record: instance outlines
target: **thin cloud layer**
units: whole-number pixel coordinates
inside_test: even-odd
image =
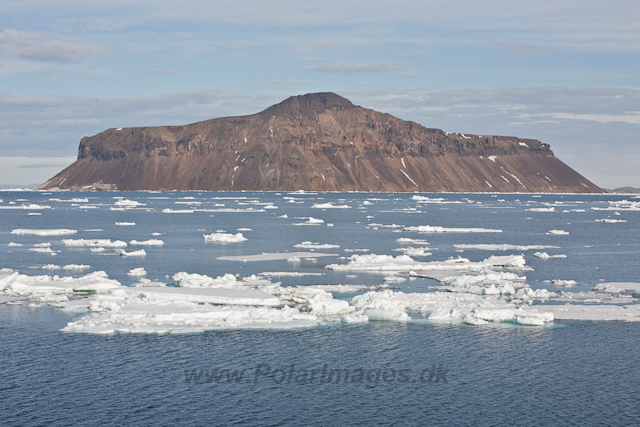
[[[69,64],[77,63],[88,56],[106,54],[107,50],[96,45],[76,43],[59,40],[53,40],[48,36],[44,34],[30,32],[20,31],[13,29],[4,29],[0,35],[0,50],[8,52],[12,57],[28,60],[42,62]]]

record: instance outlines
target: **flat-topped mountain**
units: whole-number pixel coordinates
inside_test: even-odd
[[[107,190],[147,190],[276,191],[299,190],[344,191],[497,192],[573,192],[586,193],[603,191],[555,157],[548,144],[533,139],[452,133],[430,128],[383,113],[353,105],[350,101],[333,93],[315,93],[289,98],[254,115],[213,119],[183,126],[167,126],[111,129],[81,140],[77,161],[38,188],[42,189]]]

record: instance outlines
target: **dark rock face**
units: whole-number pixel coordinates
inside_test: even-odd
[[[77,161],[39,188],[146,190],[277,191],[281,190],[467,192],[604,192],[557,159],[548,145],[535,140],[512,137],[469,135],[445,132],[354,105],[346,99],[332,93],[316,93],[292,97],[257,114],[248,116],[220,118],[182,126],[111,129],[81,140]]]

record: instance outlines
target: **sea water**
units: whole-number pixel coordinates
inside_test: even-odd
[[[184,424],[325,425],[329,424],[568,425],[631,425],[640,422],[637,358],[640,326],[637,322],[556,320],[551,325],[536,327],[493,322],[482,327],[456,322],[436,322],[412,312],[410,321],[372,321],[360,324],[324,323],[302,328],[223,329],[191,334],[80,334],[60,332],[68,324],[90,314],[65,311],[48,305],[20,301],[13,305],[0,304],[0,393],[2,422],[13,425]],[[492,255],[523,254],[530,271],[522,272],[529,287],[557,292],[589,292],[601,282],[639,283],[640,241],[638,199],[614,195],[443,194],[422,195],[381,193],[71,193],[0,192],[0,266],[31,276],[44,274],[77,277],[99,270],[128,287],[140,279],[127,273],[142,266],[147,279],[172,285],[175,273],[184,272],[217,277],[229,273],[243,277],[268,272],[313,273],[309,275],[272,277],[284,287],[347,284],[380,287],[388,273],[327,270],[327,264],[348,264],[353,254],[401,255],[399,238],[425,239],[432,255],[414,259],[429,262],[462,256],[476,263]],[[119,257],[111,247],[102,252],[61,244],[64,239],[163,240],[164,246],[127,246],[126,252],[144,248],[146,257]],[[395,292],[431,292],[439,283],[429,278],[415,278],[390,284]],[[543,259],[533,255],[536,250],[486,250],[477,245],[493,244],[558,246],[542,251],[567,257]],[[287,258],[240,262],[233,257],[313,251],[325,255],[288,262]],[[501,229],[501,233],[417,233],[404,228],[428,225],[450,228]],[[69,237],[11,234],[17,230],[69,229],[78,231]],[[247,240],[236,243],[207,243],[202,236],[215,233],[242,234]],[[314,250],[294,247],[306,241],[333,247]],[[553,280],[574,280],[572,288],[554,286]],[[362,292],[334,294],[336,298],[348,301]],[[65,265],[89,265],[83,271],[63,270]],[[50,248],[52,253],[31,251],[35,247]],[[564,230],[566,235],[549,234],[549,230]],[[62,267],[55,270],[42,269],[46,264]],[[328,203],[349,208],[326,208]],[[627,306],[638,300],[629,295]]]

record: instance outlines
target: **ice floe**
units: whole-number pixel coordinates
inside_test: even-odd
[[[559,287],[572,287],[578,284],[577,283],[575,280],[563,280],[559,279],[557,280],[553,280],[552,283],[554,286]]]
[[[115,252],[119,255],[125,257],[143,257],[147,255],[146,251],[143,249],[135,251],[127,252],[123,249],[116,249]]]
[[[220,232],[209,234],[203,234],[206,243],[235,243],[242,242],[248,240],[248,239],[244,237],[242,233],[233,234]]]
[[[121,200],[117,200],[114,204],[114,206],[119,207],[126,207],[128,208],[141,206],[145,206],[146,204],[137,201],[126,199],[119,199]]]
[[[46,275],[42,276],[28,276],[18,272],[6,272],[0,275],[0,291],[6,295],[27,297],[32,301],[58,303],[68,301],[67,295],[80,291],[106,292],[112,289],[120,288],[123,286],[117,281],[109,278],[105,272],[99,271],[77,278],[50,276]]]
[[[331,256],[338,256],[338,254],[323,253],[317,252],[286,252],[282,253],[266,253],[251,255],[226,256],[218,257],[217,260],[236,261],[246,262],[257,261],[262,261],[285,260],[292,257],[303,259],[304,258],[313,258]]]
[[[306,221],[302,223],[294,223],[292,224],[296,226],[311,225],[319,225],[324,223],[324,220],[315,218],[313,217],[309,217],[307,218],[303,218],[301,219],[306,219]]]
[[[18,235],[48,236],[61,236],[75,234],[77,233],[77,230],[67,229],[15,229],[11,231],[11,234]]]
[[[194,210],[189,209],[183,210],[185,209],[181,210],[174,209],[166,208],[161,211],[164,213],[182,214],[189,213],[193,213],[196,211]]]
[[[535,251],[534,256],[542,259],[559,258],[567,258],[567,256],[563,254],[550,255],[546,252],[536,252]]]
[[[142,241],[132,240],[128,243],[133,246],[160,246],[164,245],[164,241],[163,241],[159,239],[148,239],[150,240]]]
[[[294,245],[293,247],[297,248],[312,249],[325,249],[340,248],[340,245],[332,244],[322,244],[315,242],[307,241],[302,242],[302,243]]]
[[[79,247],[100,247],[107,248],[105,247],[120,248],[127,247],[127,243],[119,240],[113,241],[109,239],[63,239],[62,244],[66,246]]]
[[[454,244],[453,247],[460,249],[473,249],[495,251],[506,251],[510,250],[519,251],[535,250],[550,249],[556,249],[560,248],[559,246],[541,245],[523,245],[501,244]]]
[[[140,268],[135,268],[129,271],[127,274],[129,276],[137,277],[146,276],[147,274],[146,270],[142,267],[138,267]]]
[[[569,235],[569,232],[563,230],[553,229],[551,230],[550,230],[545,234],[552,235]]]
[[[365,254],[362,255],[356,254],[349,257],[348,264],[329,264],[326,268],[337,271],[392,271],[403,272],[437,270],[437,271],[466,270],[480,270],[488,268],[502,268],[525,269],[526,265],[525,258],[521,255],[499,256],[492,256],[482,261],[477,262],[473,262],[465,258],[451,258],[444,261],[423,262],[419,262],[406,255],[400,255],[396,257],[387,255]]]
[[[317,203],[311,206],[312,208],[323,209],[347,209],[351,207],[347,205],[336,205],[330,202],[326,203]]]
[[[593,287],[594,291],[616,294],[627,292],[632,292],[634,296],[635,296],[640,298],[640,283],[630,282],[604,282],[600,283]]]
[[[536,212],[545,212],[550,213],[555,212],[555,208],[553,207],[549,207],[545,208],[534,208],[526,209],[527,211]]]
[[[474,228],[449,228],[438,226],[434,226],[425,225],[421,226],[416,226],[404,227],[404,231],[414,231],[424,233],[498,233],[503,231],[496,229]]]

